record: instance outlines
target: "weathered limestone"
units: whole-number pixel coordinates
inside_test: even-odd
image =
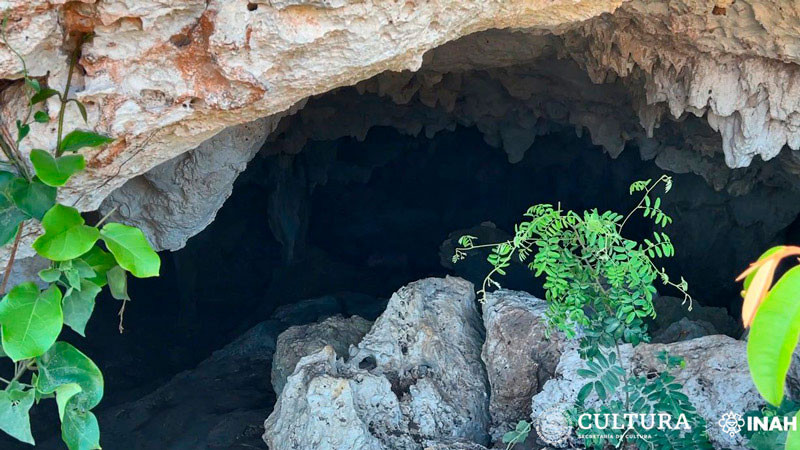
[[[388,449],[418,449],[453,442],[483,444],[488,443],[488,385],[480,356],[483,333],[475,302],[472,283],[448,276],[444,279],[425,279],[407,285],[392,296],[385,312],[356,347],[351,347],[349,361],[337,360],[334,348],[329,345],[316,353],[300,359],[284,386],[274,411],[266,421],[264,438],[271,449],[310,448],[328,449],[361,448]]]
[[[498,1],[362,2],[297,0],[270,2],[184,0],[177,2],[99,0],[71,2],[13,0],[0,6],[9,16],[9,41],[28,61],[29,73],[57,89],[66,82],[64,35],[91,31],[96,37],[85,46],[73,92],[89,106],[89,127],[114,136],[118,141],[104,149],[88,152],[89,168],[62,190],[62,200],[83,210],[96,210],[104,198],[131,179],[199,145],[226,128],[281,113],[314,95],[367,80],[383,72],[424,69],[416,78],[410,73],[389,73],[362,86],[362,92],[375,92],[403,105],[413,98],[451,112],[461,93],[486,80],[461,78],[470,69],[486,70],[516,100],[542,99],[532,110],[511,115],[474,112],[501,104],[496,97],[480,96],[456,109],[457,121],[478,124],[488,141],[503,145],[512,161],[518,160],[529,143],[548,129],[538,118],[589,128],[593,139],[615,155],[626,141],[635,141],[664,168],[701,173],[714,187],[733,190],[758,180],[787,182],[784,171],[796,176],[800,171],[794,151],[779,156],[781,171],[754,169],[744,182],[724,168],[750,166],[754,157],[773,159],[785,145],[796,150],[800,145],[799,63],[800,59],[800,6],[788,0],[669,0]],[[0,83],[4,120],[14,125],[10,112],[21,104],[20,83]],[[51,125],[35,124],[23,150],[52,147],[54,137]],[[0,44],[0,79],[19,79],[22,67],[6,46]],[[715,132],[674,131],[673,119],[683,126],[696,115]],[[676,133],[692,137],[686,147],[667,144],[666,136]],[[76,110],[68,108],[67,127],[84,126]],[[38,230],[32,229],[22,243],[21,258],[31,254],[29,245]],[[453,124],[453,118],[425,124],[431,132]],[[186,229],[164,244],[179,246]],[[44,108],[54,116],[54,98]]]
[[[318,351],[328,345],[332,347],[338,357],[346,357],[350,346],[358,343],[370,329],[372,323],[358,316],[346,318],[337,315],[320,322],[306,325],[292,326],[278,336],[275,354],[273,358],[271,373],[272,384],[275,392],[280,395],[286,382],[286,378],[294,371],[298,361],[302,358]]]
[[[554,373],[565,344],[564,336],[554,331],[550,338],[546,337],[545,314],[547,310],[547,303],[524,292],[499,290],[487,295],[483,307],[483,318],[486,331],[486,336],[481,355],[486,367],[489,382],[491,387],[490,398],[491,432],[493,442],[500,442],[503,434],[512,429],[517,422],[526,419],[531,413],[530,400],[533,395],[537,394]]]
[[[129,181],[106,199],[100,207],[101,213],[105,215],[113,210],[112,219],[141,228],[153,246],[160,250],[177,250],[184,246],[187,239],[201,231],[214,220],[216,213],[230,195],[236,178],[260,149],[277,121],[268,118],[229,128],[205,142],[194,150],[180,155]]]
[[[685,357],[686,368],[675,371],[676,381],[684,386],[683,391],[690,399],[700,415],[710,424],[714,424],[725,413],[732,411],[740,414],[763,406],[764,402],[752,382],[746,362],[746,343],[720,334],[669,344],[642,344],[634,348],[627,344],[620,347],[621,360],[631,374],[637,375],[664,368],[655,356],[662,350],[667,350],[671,355]],[[541,392],[532,398],[532,418],[542,415],[555,405],[573,405],[585,380],[576,373],[584,365],[575,349],[563,354],[556,370],[554,378],[546,382]],[[739,435],[731,436],[722,432],[720,427],[708,426],[709,438],[715,446],[729,448],[746,448],[744,438]],[[593,392],[586,400],[587,407],[599,404],[599,398]]]

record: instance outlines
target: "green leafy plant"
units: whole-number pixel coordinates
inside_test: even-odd
[[[73,72],[80,46],[72,54],[67,81],[63,93],[44,86],[29,76],[22,57],[24,86],[29,99],[27,109],[16,122],[16,135],[12,134],[0,120],[0,149],[5,157],[0,172],[0,247],[12,243],[0,290],[5,295],[0,302],[1,361],[10,361],[12,377],[0,379],[5,388],[0,393],[0,430],[23,442],[34,444],[29,417],[30,409],[44,399],[54,397],[60,420],[62,439],[70,449],[100,449],[98,423],[91,410],[102,400],[104,384],[100,370],[88,357],[69,343],[58,340],[64,324],[83,336],[95,305],[95,299],[106,284],[115,298],[122,300],[120,311],[120,332],[127,295],[127,273],[139,277],[158,276],[161,261],[139,229],[116,223],[106,223],[107,216],[90,226],[76,208],[57,203],[57,189],[87,165],[80,150],[110,143],[112,139],[90,131],[74,130],[63,136],[66,105],[75,104],[85,122],[87,116],[84,104],[68,96]],[[39,221],[44,231],[32,245],[37,254],[50,261],[49,267],[38,274],[43,288],[29,280],[6,290],[25,225],[28,221]],[[56,148],[52,151],[33,149],[29,157],[33,171],[21,155],[20,143],[30,134],[32,122],[48,123],[51,116],[43,109],[44,102],[53,97],[59,101]],[[4,19],[2,27],[3,42],[7,45]]]
[[[573,420],[583,413],[652,414],[667,413],[676,418],[682,414],[689,423],[691,430],[645,430],[639,422],[628,427],[619,439],[593,439],[592,435],[609,435],[585,430],[579,434],[587,446],[601,448],[606,445],[620,445],[626,441],[643,448],[709,448],[705,425],[671,372],[682,367],[682,359],[662,354],[663,371],[638,377],[629,377],[622,361],[619,343],[637,344],[649,341],[645,319],[655,316],[652,300],[656,293],[655,282],[678,289],[690,309],[692,301],[684,278],[674,281],[654,261],[675,255],[669,236],[659,230],[640,242],[623,237],[623,228],[637,212],[660,228],[673,221],[661,208],[661,199],[654,193],[659,186],[667,193],[672,187],[671,177],[663,176],[656,180],[636,181],[630,187],[630,193],[641,195],[640,201],[625,215],[610,211],[600,212],[595,209],[579,213],[548,204],[534,205],[525,214],[526,220],[516,225],[513,238],[501,243],[477,244],[474,236],[462,236],[453,258],[454,263],[465,258],[467,252],[480,248],[491,248],[488,261],[492,267],[478,291],[479,299],[483,300],[489,289],[501,287],[495,277],[505,275],[507,268],[515,261],[526,264],[536,277],[542,277],[548,308],[547,317],[548,329],[561,330],[568,338],[580,338],[580,355],[587,365],[578,372],[586,381],[571,412]],[[593,393],[601,402],[601,406],[589,409],[585,402]],[[508,435],[510,441],[520,435],[516,429]]]
[[[764,399],[774,407],[784,408],[784,385],[800,336],[800,303],[797,298],[800,293],[800,265],[792,267],[773,285],[776,270],[781,262],[787,257],[800,255],[800,247],[792,246],[776,246],[763,253],[760,258],[738,277],[736,281],[743,281],[743,294],[742,319],[745,327],[750,327],[747,349],[748,364],[754,384]],[[800,430],[790,430],[786,438],[785,447],[789,449],[800,449]],[[800,413],[796,416],[800,421]]]

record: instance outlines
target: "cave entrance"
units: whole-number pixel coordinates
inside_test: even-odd
[[[162,277],[130,281],[132,301],[125,312],[125,334],[120,335],[113,319],[119,306],[112,298],[98,298],[96,318],[89,323],[87,341],[71,335],[105,372],[108,392],[98,411],[107,449],[117,440],[138,448],[238,448],[263,445],[259,428],[276,401],[268,373],[277,334],[291,325],[310,323],[337,314],[377,318],[390,294],[406,283],[427,277],[455,274],[477,283],[489,269],[484,255],[476,254],[454,266],[450,260],[454,240],[466,233],[488,240],[503,240],[530,205],[559,202],[564,208],[627,211],[637,201],[627,194],[631,182],[671,173],[675,188],[662,200],[675,221],[667,230],[675,245],[676,257],[663,263],[672,275],[685,277],[697,302],[716,309],[718,332],[737,336],[738,288],[732,279],[770,244],[797,241],[799,199],[780,165],[755,161],[746,170],[725,168],[719,136],[701,119],[690,114],[647,131],[635,113],[637,77],[594,85],[582,68],[543,49],[535,63],[480,69],[428,65],[416,73],[390,73],[311,99],[273,125],[264,144],[235,182],[233,190],[211,224],[179,250],[163,253]],[[541,294],[540,282],[522,268],[514,268],[503,280],[505,287]],[[230,354],[225,345],[239,339],[246,345],[248,357]],[[650,234],[651,228],[644,220],[631,223],[632,238]],[[34,418],[34,427],[57,427],[58,418],[52,415]]]

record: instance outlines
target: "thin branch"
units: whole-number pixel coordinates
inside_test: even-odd
[[[0,294],[4,294],[6,291],[6,287],[12,270],[16,255],[20,242],[23,230],[24,221],[19,224],[17,232],[11,251],[5,270],[2,282],[0,286]]]

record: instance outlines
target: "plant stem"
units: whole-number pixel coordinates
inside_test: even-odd
[[[18,228],[8,261],[6,266],[5,271],[2,282],[0,286],[0,294],[4,294],[6,292],[6,288],[13,266],[21,238],[24,224],[24,221],[19,224]]]
[[[78,55],[80,50],[80,46],[77,46],[73,52],[71,53],[67,80],[65,85],[63,94],[61,97],[61,103],[58,118],[57,143],[55,153],[57,157],[62,155],[63,151],[61,147],[63,132],[63,126],[66,107],[68,103],[67,100],[74,70],[77,60]]]

